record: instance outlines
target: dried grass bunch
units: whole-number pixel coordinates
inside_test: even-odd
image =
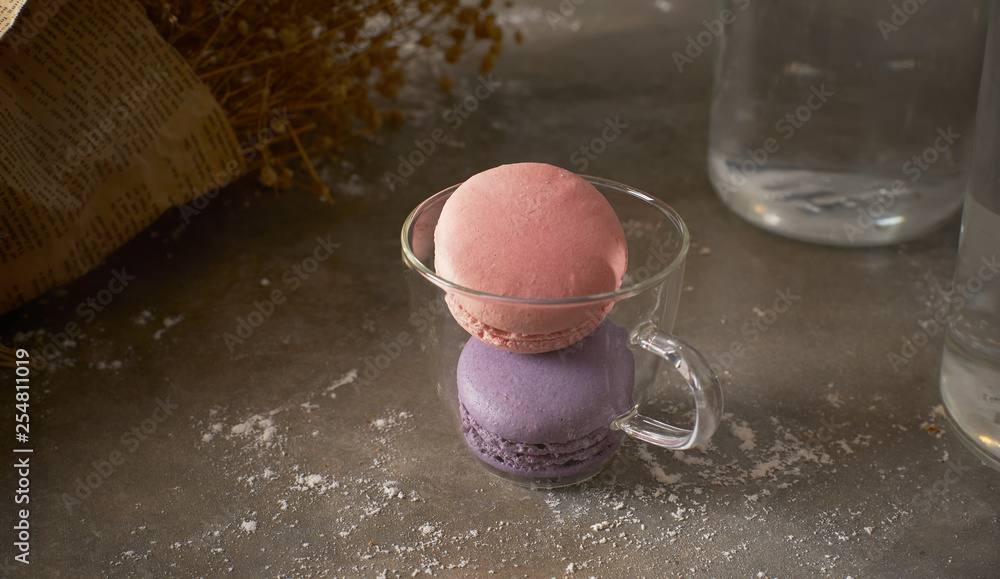
[[[250,170],[258,172],[261,184],[278,188],[303,187],[331,201],[328,190],[314,170],[310,159],[333,150],[353,136],[379,128],[385,122],[401,122],[402,114],[397,110],[384,115],[371,100],[376,96],[394,98],[406,80],[405,65],[413,59],[442,57],[448,63],[456,63],[472,44],[480,41],[489,46],[481,61],[481,72],[488,72],[501,49],[503,34],[491,9],[491,0],[483,0],[476,6],[465,5],[459,0],[337,0],[331,3],[320,0],[143,0],[148,14],[162,36],[184,56],[221,105],[241,141],[251,138],[268,126],[275,135],[250,164]],[[311,183],[298,182],[287,162],[300,158]],[[274,109],[286,109],[295,122],[274,117]],[[450,78],[441,77],[442,88],[450,89]]]

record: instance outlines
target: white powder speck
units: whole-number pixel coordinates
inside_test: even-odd
[[[185,319],[185,314],[181,314],[173,318],[169,317],[164,317],[163,324],[164,328],[170,328],[179,323]]]
[[[153,319],[153,314],[147,310],[143,310],[139,315],[132,319],[133,323],[136,325],[143,326]]]
[[[202,441],[205,442],[210,442],[214,437],[213,433],[207,432],[202,435]]]
[[[743,442],[738,447],[746,453],[755,449],[755,433],[749,427],[745,421],[739,424],[733,423],[730,428],[733,435]]]
[[[611,525],[608,521],[603,521],[601,522],[590,526],[591,530],[598,531],[606,529]]]
[[[770,460],[758,463],[750,472],[751,479],[761,478],[768,475],[772,471],[780,467],[781,466],[781,462],[780,458],[774,458]]]
[[[271,282],[268,278],[262,278],[259,282],[261,286],[265,287],[269,286]]]
[[[834,393],[826,396],[825,398],[830,404],[836,408],[840,408],[844,404],[839,394]]]
[[[243,519],[241,526],[241,529],[248,534],[253,533],[257,530],[257,525],[256,521]]]
[[[572,562],[567,565],[565,571],[567,574],[576,572],[575,571],[575,563]]]
[[[328,490],[340,488],[340,483],[335,480],[328,480],[325,476],[318,474],[303,475],[297,474],[295,478],[295,483],[289,487],[293,490],[302,491],[312,491],[321,495],[325,494]],[[382,508],[380,507],[371,512],[376,512]]]
[[[656,466],[651,469],[651,473],[657,481],[666,484],[677,484],[682,478],[681,474],[666,475],[662,467]]]
[[[341,386],[352,383],[358,378],[358,372],[357,368],[353,368],[335,381],[325,389],[329,393],[331,398],[336,398],[335,390]]]
[[[152,338],[159,341],[163,334],[167,329],[171,328],[179,323],[185,319],[185,314],[180,314],[172,318],[168,316],[163,319],[163,327],[155,332]]]
[[[649,465],[651,475],[658,481],[665,484],[675,484],[681,480],[681,474],[667,475],[662,467],[658,463],[653,456],[645,446],[640,446],[638,450],[638,454],[641,460]]]
[[[251,443],[264,446],[270,446],[275,443],[277,436],[277,427],[271,417],[266,418],[259,414],[255,414],[244,421],[236,424],[230,427],[227,439],[232,439],[232,437],[245,437],[250,439]],[[224,429],[224,423],[216,423],[211,426],[212,433],[222,433]],[[268,416],[272,416],[282,409],[268,413]]]
[[[846,454],[853,454],[854,452],[848,444],[846,440],[842,439],[837,442],[843,452]]]
[[[669,0],[655,0],[654,4],[655,4],[656,8],[663,12],[670,12],[673,8],[672,2]]]
[[[429,535],[435,532],[436,528],[429,524],[423,524],[418,530],[424,535]]]
[[[383,432],[397,425],[401,422],[413,416],[407,412],[400,412],[398,413],[392,413],[384,417],[380,417],[369,421],[372,426],[378,430]]]

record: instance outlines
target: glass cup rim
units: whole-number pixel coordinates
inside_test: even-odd
[[[681,234],[682,242],[677,254],[671,262],[646,280],[610,292],[565,298],[528,298],[499,295],[472,289],[460,285],[436,274],[414,254],[409,242],[410,234],[417,219],[429,206],[455,191],[462,183],[449,186],[423,201],[409,214],[402,227],[401,240],[404,261],[405,265],[443,290],[483,300],[540,307],[551,306],[582,305],[621,300],[641,293],[651,287],[659,285],[682,264],[689,249],[690,239],[688,228],[683,220],[675,210],[659,199],[636,188],[611,180],[585,175],[578,175],[595,186],[610,188],[632,196],[654,207],[667,217]]]

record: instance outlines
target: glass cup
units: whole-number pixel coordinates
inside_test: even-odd
[[[698,446],[709,440],[721,420],[723,398],[719,382],[701,353],[671,333],[678,309],[689,236],[681,217],[662,201],[629,186],[594,177],[583,177],[605,196],[622,222],[628,247],[628,267],[619,291],[564,299],[530,299],[493,295],[465,288],[434,273],[434,231],[443,206],[458,185],[447,188],[423,202],[406,218],[401,235],[412,309],[410,321],[416,331],[428,369],[470,450],[487,470],[513,483],[534,488],[551,488],[578,483],[597,474],[612,457],[626,434],[661,447],[680,450]],[[474,338],[456,322],[448,306],[457,302],[489,308],[509,308],[554,319],[579,316],[581,312],[604,319],[590,335],[563,349],[539,354],[519,354],[502,351]],[[653,394],[678,381],[660,373],[664,359],[674,367],[693,397],[694,424],[690,429],[672,425],[651,416]]]

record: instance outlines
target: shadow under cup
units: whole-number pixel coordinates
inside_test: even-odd
[[[434,231],[443,206],[458,185],[443,190],[418,206],[403,224],[402,243],[411,303],[410,321],[418,337],[427,368],[469,449],[490,472],[520,485],[536,488],[550,488],[582,482],[598,473],[612,457],[626,434],[666,448],[683,449],[699,445],[711,438],[722,416],[722,393],[717,379],[702,355],[672,334],[682,288],[684,262],[690,241],[685,224],[674,210],[655,198],[631,187],[599,178],[583,177],[606,197],[622,223],[628,247],[628,267],[619,291],[567,299],[530,299],[491,295],[462,287],[434,273]],[[485,309],[511,308],[552,319],[585,317],[600,323],[592,333],[564,349],[538,354],[516,354],[497,349],[472,337],[454,318],[448,305],[458,302]],[[694,402],[694,425],[689,429],[670,425],[645,414],[651,394],[667,382],[660,377],[664,360],[674,367],[689,388]]]

